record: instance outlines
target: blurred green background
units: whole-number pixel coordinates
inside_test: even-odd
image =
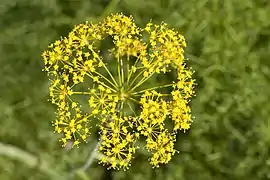
[[[61,179],[96,180],[116,180],[120,179],[141,180],[149,179],[168,180],[257,180],[270,179],[270,58],[270,0],[264,0],[125,0],[0,0],[0,7],[0,146],[0,180],[7,180],[56,180]],[[127,171],[109,171],[104,167],[95,163],[84,172],[70,173],[74,169],[84,164],[90,151],[94,148],[96,141],[94,134],[90,138],[89,143],[68,151],[60,147],[57,135],[53,134],[51,123],[55,116],[54,112],[55,108],[47,101],[48,95],[48,78],[41,70],[43,66],[41,54],[48,44],[65,35],[77,24],[87,20],[96,22],[112,12],[122,12],[128,15],[133,15],[136,22],[141,27],[152,18],[155,23],[164,21],[172,28],[179,30],[186,38],[188,46],[186,50],[186,57],[190,59],[187,63],[194,69],[198,85],[196,89],[196,97],[192,99],[192,108],[195,119],[190,131],[186,133],[180,133],[176,146],[180,151],[169,164],[153,170],[147,160],[148,156],[140,152],[133,161],[132,167]]]

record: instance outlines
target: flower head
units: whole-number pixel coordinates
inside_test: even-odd
[[[75,26],[68,36],[54,42],[42,55],[45,63],[45,70],[51,78],[50,95],[50,101],[58,107],[57,118],[53,123],[56,132],[63,134],[62,141],[65,146],[68,139],[75,139],[75,146],[86,140],[89,133],[88,123],[90,119],[97,119],[99,124],[101,145],[98,150],[104,155],[99,161],[104,164],[108,164],[110,168],[128,168],[137,148],[136,143],[142,135],[146,138],[145,149],[152,154],[151,163],[155,167],[169,162],[175,153],[174,144],[176,140],[176,132],[189,129],[192,121],[190,108],[188,103],[194,94],[194,81],[192,77],[193,71],[186,67],[183,53],[186,46],[184,37],[176,31],[167,27],[165,23],[158,25],[149,23],[143,28],[137,27],[132,17],[128,17],[121,14],[112,14],[99,23],[93,24],[88,22]],[[151,79],[162,77],[168,73],[173,73],[176,78],[170,82],[151,86]],[[112,42],[112,46],[105,52],[99,49],[102,41]],[[173,129],[169,130],[165,124],[173,123]],[[87,103],[89,108],[80,108]]]

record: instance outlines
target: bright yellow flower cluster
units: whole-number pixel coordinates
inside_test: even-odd
[[[68,36],[54,42],[42,55],[45,63],[45,70],[50,78],[51,84],[50,89],[50,101],[57,106],[57,117],[53,124],[56,133],[62,134],[61,141],[64,147],[69,139],[74,141],[74,145],[87,141],[90,131],[88,126],[90,119],[99,121],[100,137],[101,144],[98,151],[104,155],[100,160],[101,163],[106,164],[111,168],[122,168],[127,169],[130,165],[135,152],[137,148],[136,143],[142,136],[146,138],[146,150],[152,154],[150,161],[154,167],[168,163],[175,153],[174,144],[176,140],[176,132],[189,129],[192,122],[191,111],[188,103],[194,94],[194,80],[192,76],[193,72],[185,66],[184,60],[183,49],[186,45],[184,37],[176,31],[168,28],[166,24],[155,25],[149,22],[144,29],[137,27],[132,18],[119,14],[113,14],[97,24],[87,23],[76,25]],[[152,78],[162,77],[167,73],[174,73],[176,78],[168,84],[158,84],[154,86],[147,87]],[[108,46],[111,41],[113,45],[106,52],[99,50],[103,42],[107,42]],[[173,126],[172,131],[167,127]]]

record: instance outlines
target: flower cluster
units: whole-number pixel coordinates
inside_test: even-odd
[[[93,24],[88,22],[75,26],[68,36],[54,42],[42,55],[45,65],[44,69],[50,78],[51,84],[49,89],[51,102],[57,106],[57,117],[53,124],[56,133],[62,134],[61,141],[65,147],[68,140],[73,140],[75,145],[86,141],[90,133],[89,121],[96,119],[100,132],[100,142],[99,152],[103,154],[100,162],[112,168],[128,168],[137,148],[136,143],[142,136],[146,141],[145,149],[152,154],[149,162],[155,167],[168,163],[176,151],[174,147],[177,133],[181,130],[185,131],[190,128],[192,122],[191,111],[189,104],[190,99],[194,94],[194,81],[192,77],[193,71],[186,67],[183,54],[186,44],[183,36],[173,29],[169,29],[165,23],[157,25],[150,22],[143,28],[137,27],[132,18],[121,14],[113,14],[99,23]],[[163,76],[168,73],[174,73],[175,79],[168,83],[147,87],[151,79]],[[112,42],[112,47],[105,52],[100,51],[101,42]],[[172,131],[168,126],[173,126]],[[88,108],[83,107],[88,104]]]

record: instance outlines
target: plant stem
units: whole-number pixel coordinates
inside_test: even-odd
[[[54,179],[58,179],[60,180],[65,179],[64,177],[60,175],[50,167],[54,167],[53,166],[48,164],[49,163],[43,160],[45,159],[39,159],[39,157],[37,157],[31,154],[14,146],[6,144],[0,142],[0,155],[4,156],[21,161],[27,165],[32,168],[38,167],[42,172],[48,175]]]
[[[120,1],[121,0],[111,0],[111,2],[109,4],[104,10],[100,18],[104,18],[102,17],[109,15],[109,13],[113,12],[117,5]]]
[[[101,141],[99,141],[96,145],[94,149],[90,154],[85,164],[80,168],[82,171],[86,171],[91,165],[96,158],[98,151],[99,148],[101,144]]]

